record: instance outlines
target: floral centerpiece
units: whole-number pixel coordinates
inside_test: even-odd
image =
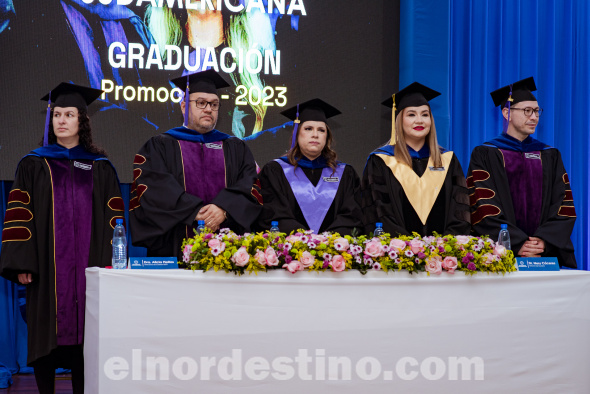
[[[240,236],[224,228],[217,234],[205,231],[183,241],[183,262],[187,268],[193,269],[233,272],[239,274],[277,269],[285,269],[292,273],[300,271],[333,271],[356,270],[364,274],[369,270],[425,272],[429,275],[440,275],[443,271],[452,274],[460,270],[470,275],[477,272],[500,273],[515,271],[513,252],[496,243],[488,237],[437,235],[422,237],[415,233],[411,236],[401,236],[393,239],[389,234],[372,237],[363,236],[353,237],[327,232],[315,235],[312,231],[301,230],[289,234],[269,232],[249,233]]]

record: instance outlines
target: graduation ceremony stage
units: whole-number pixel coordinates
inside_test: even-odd
[[[430,277],[425,274],[370,272],[364,277],[357,272],[323,273],[301,272],[294,275],[283,270],[240,277],[223,273],[177,270],[114,270],[90,268],[86,271],[87,285],[85,361],[86,393],[185,393],[189,392],[292,393],[305,392],[374,393],[407,392],[434,393],[590,393],[590,375],[586,372],[590,361],[590,273],[585,271],[535,272],[515,272],[504,276],[480,274],[469,277],[461,273]]]

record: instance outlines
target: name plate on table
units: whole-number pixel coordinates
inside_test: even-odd
[[[525,258],[516,258],[516,266],[519,271],[559,271],[560,269],[557,258],[555,257],[529,257]]]
[[[177,257],[130,257],[130,269],[178,269]]]

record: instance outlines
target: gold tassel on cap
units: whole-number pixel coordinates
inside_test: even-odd
[[[389,144],[390,145],[395,145],[396,139],[395,125],[396,123],[396,111],[395,94],[392,95],[393,100],[392,113],[392,127],[391,138]]]

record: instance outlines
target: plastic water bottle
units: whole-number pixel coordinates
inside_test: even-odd
[[[384,234],[383,225],[381,222],[377,222],[376,225],[376,227],[374,231],[374,236],[376,237],[380,236]]]
[[[204,233],[205,231],[205,221],[203,220],[198,220],[197,233]]]
[[[270,232],[273,233],[279,233],[280,231],[278,225],[278,221],[272,221],[271,224]]]
[[[127,268],[127,242],[125,229],[123,225],[123,219],[116,219],[116,225],[114,229],[112,243],[112,265],[113,269],[123,269]]]
[[[501,224],[501,229],[499,233],[498,242],[496,242],[500,245],[504,246],[507,250],[511,250],[511,245],[510,236],[507,228],[507,224]]]

